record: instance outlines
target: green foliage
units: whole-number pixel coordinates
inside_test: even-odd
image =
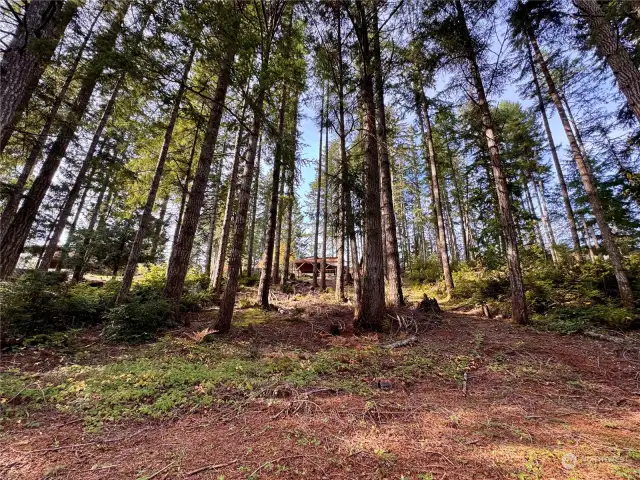
[[[532,317],[533,324],[540,328],[569,333],[580,331],[598,325],[622,329],[630,328],[637,324],[637,314],[620,307],[619,303],[616,280],[609,262],[603,262],[575,264],[569,255],[564,255],[560,252],[560,264],[554,264],[536,255],[523,256],[523,272],[527,301]],[[455,287],[454,298],[462,304],[473,305],[484,303],[490,304],[494,313],[509,313],[509,287],[507,273],[501,270],[494,270],[462,264],[453,274]],[[633,255],[628,258],[628,272],[633,285],[637,287],[640,270],[640,261]]]
[[[415,283],[421,284],[428,283],[437,283],[442,277],[442,271],[440,263],[438,259],[434,254],[424,259],[418,257],[413,260],[407,274],[409,280]]]
[[[104,328],[103,332],[106,338],[112,341],[140,342],[152,339],[158,330],[169,325],[170,304],[163,297],[134,293],[128,297],[126,302],[111,309],[104,316],[107,323]]]
[[[66,273],[32,270],[23,274],[14,281],[4,282],[0,285],[0,295],[3,301],[3,311],[2,334],[3,338],[18,339],[99,323],[102,315],[112,303],[115,296],[114,283],[109,282],[105,287],[92,287],[85,283],[71,284],[66,281]]]

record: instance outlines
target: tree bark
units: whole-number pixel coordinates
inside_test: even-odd
[[[538,101],[538,107],[540,111],[550,151],[556,172],[571,234],[575,254],[578,261],[582,261],[581,247],[572,206],[570,200],[568,190],[558,155],[556,147],[551,131],[545,107],[541,89],[535,67],[535,64],[529,42],[527,42],[527,50],[528,58],[532,73],[532,76]]]
[[[35,143],[30,150],[29,155],[25,161],[20,174],[8,197],[2,214],[0,218],[0,239],[2,237],[5,227],[9,225],[13,219],[23,195],[25,186],[37,162],[41,152],[49,136],[50,132],[59,110],[62,105],[74,77],[87,45],[93,32],[95,26],[102,13],[103,8],[94,19],[88,31],[85,35],[78,51],[70,67],[61,89],[55,99],[43,128],[37,138]]]
[[[12,273],[17,263],[34,220],[61,161],[89,104],[92,95],[99,78],[107,65],[108,54],[113,48],[122,26],[122,21],[128,9],[128,3],[119,10],[114,20],[107,31],[101,36],[98,49],[88,67],[75,100],[42,166],[38,176],[34,181],[20,208],[7,228],[2,238],[0,249],[0,278],[5,278]]]
[[[73,279],[77,282],[82,280],[84,271],[85,265],[89,258],[90,252],[90,246],[95,232],[94,232],[100,211],[102,207],[105,193],[109,186],[108,175],[105,173],[102,180],[102,186],[92,212],[88,227],[87,227],[85,236],[82,243],[76,252],[77,258],[77,262],[74,268]]]
[[[386,113],[384,101],[384,85],[382,68],[379,26],[378,21],[377,8],[373,7],[373,48],[375,80],[377,133],[380,167],[382,212],[382,224],[385,230],[383,234],[387,277],[387,300],[389,305],[395,306],[404,305],[400,262],[399,258],[397,234],[396,219],[394,207],[386,121]]]
[[[178,182],[181,188],[180,203],[178,214],[173,234],[172,243],[171,255],[173,255],[173,251],[177,244],[189,193],[189,190],[192,179],[192,172],[194,160],[198,142],[201,125],[199,119],[197,122],[186,171],[185,174],[184,184],[183,186],[178,177]]]
[[[293,226],[292,221],[295,198],[294,187],[295,189],[295,165],[297,149],[297,129],[299,101],[299,93],[296,92],[294,100],[292,126],[291,124],[290,139],[289,163],[288,176],[288,188],[286,200],[287,216],[287,235],[284,254],[283,265],[282,288],[285,291],[290,274],[290,258],[292,250],[293,232]]]
[[[339,129],[340,151],[340,173],[342,189],[345,227],[345,232],[347,239],[347,273],[350,273],[353,280],[354,294],[354,304],[356,308],[354,312],[354,318],[357,318],[361,294],[361,286],[358,253],[352,202],[350,177],[346,143],[345,114],[344,85],[344,68],[342,46],[342,18],[341,11],[340,7],[337,11],[338,67],[338,84],[336,87],[338,98],[338,113]],[[351,259],[351,268],[349,268],[349,259]]]
[[[278,135],[275,147],[272,175],[272,181],[271,196],[269,204],[269,213],[263,266],[262,268],[258,290],[258,300],[263,308],[269,308],[269,294],[271,281],[273,261],[278,215],[278,203],[280,195],[280,184],[283,150],[283,140],[285,124],[285,117],[287,101],[287,86],[283,83],[279,112]]]
[[[554,263],[558,263],[558,256],[556,250],[556,243],[555,236],[549,214],[547,204],[544,187],[542,179],[537,179],[531,174],[531,180],[533,184],[535,196],[541,213],[542,221],[550,247],[551,258]]]
[[[324,183],[323,216],[322,239],[322,253],[320,269],[320,288],[323,292],[327,288],[326,281],[327,259],[327,237],[328,215],[328,206],[329,184],[328,180],[329,168],[329,157],[328,153],[329,149],[329,109],[330,95],[328,87],[327,90],[325,112],[325,140]]]
[[[254,166],[257,150],[257,144],[262,128],[266,92],[272,81],[269,77],[270,70],[269,66],[271,50],[271,43],[267,42],[261,53],[261,65],[260,72],[256,87],[257,92],[252,106],[253,112],[253,120],[250,135],[249,145],[246,156],[243,174],[241,178],[241,187],[238,197],[238,205],[235,223],[235,227],[228,265],[228,277],[224,292],[221,298],[219,315],[216,327],[222,333],[228,332],[230,328],[234,309],[242,258],[242,250],[244,243],[248,211],[251,194]],[[269,27],[266,32],[273,34],[280,23],[281,14],[285,7],[284,2],[280,5],[276,2],[273,6],[278,7],[270,18]]]
[[[284,192],[287,176],[287,167],[285,164],[281,171],[280,187],[278,204],[276,232],[274,244],[274,249],[272,273],[272,284],[276,285],[280,283],[280,254],[282,238],[282,222],[284,214],[284,207],[285,201],[284,196]]]
[[[150,255],[152,260],[152,262],[156,262],[158,257],[158,247],[160,243],[162,232],[164,228],[164,223],[167,209],[169,201],[169,195],[166,195],[162,202],[159,217],[156,221],[154,230],[152,243]]]
[[[57,249],[60,238],[67,224],[67,220],[79,193],[87,172],[94,161],[94,155],[107,123],[111,116],[119,93],[125,77],[125,72],[122,72],[117,79],[116,84],[109,99],[106,104],[82,164],[76,176],[75,182],[69,192],[61,210],[60,217],[53,230],[52,237],[45,250],[41,263],[41,269],[47,270]]]
[[[619,292],[623,305],[627,308],[635,308],[635,299],[628,278],[622,263],[622,258],[610,228],[607,222],[597,191],[591,170],[577,143],[568,120],[562,101],[537,42],[533,29],[527,32],[535,54],[535,58],[545,78],[549,92],[554,102],[569,142],[574,160],[577,166],[580,176],[599,228],[617,281]]]
[[[384,251],[382,239],[380,201],[380,171],[376,127],[376,111],[374,97],[373,74],[373,55],[370,47],[369,38],[370,31],[364,6],[362,0],[355,0],[356,12],[351,18],[357,36],[362,63],[361,67],[360,92],[363,109],[364,154],[365,158],[364,173],[365,177],[363,265],[360,303],[356,324],[365,329],[380,330],[385,328],[385,302]]]
[[[431,184],[431,188],[437,235],[437,247],[443,272],[447,294],[451,296],[453,292],[454,286],[452,274],[450,266],[446,237],[445,225],[443,216],[442,199],[442,195],[440,189],[438,171],[431,124],[427,101],[421,85],[420,87],[420,95],[422,98],[422,106],[424,115],[425,137],[427,149],[430,174],[429,177]]]
[[[146,235],[152,215],[154,205],[161,181],[173,134],[178,117],[189,74],[196,51],[195,45],[193,46],[187,59],[177,93],[173,104],[172,109],[165,133],[161,150],[159,155],[148,195],[143,210],[137,231],[132,244],[123,276],[120,289],[115,301],[116,305],[120,305],[126,298],[129,292],[135,274],[142,249],[144,239]]]
[[[226,156],[227,142],[225,141],[223,145],[223,149],[219,160],[216,160],[212,168],[212,178],[211,207],[212,209],[209,220],[209,231],[207,237],[207,249],[205,255],[205,276],[210,280],[212,272],[212,264],[215,259],[213,258],[216,224],[218,215],[218,207],[220,202],[221,184],[221,173],[223,160]]]
[[[322,174],[322,163],[323,147],[322,143],[323,135],[323,129],[325,125],[324,113],[325,84],[323,81],[321,99],[320,122],[320,132],[319,143],[318,164],[317,185],[316,202],[315,223],[314,246],[314,259],[312,283],[313,287],[318,287],[318,242],[320,219],[321,186]]]
[[[612,70],[620,89],[625,96],[629,106],[639,122],[640,120],[640,72],[625,47],[619,40],[619,36],[615,27],[608,21],[596,0],[573,0],[574,5],[579,9],[586,19],[595,44],[597,53],[603,57]]]
[[[19,118],[28,105],[42,75],[49,63],[66,27],[78,9],[79,3],[74,1],[65,2],[61,0],[33,0],[25,5],[24,17],[17,27],[13,37],[0,62],[0,153],[4,150]],[[8,3],[6,8],[13,9]]]
[[[477,94],[477,103],[481,114],[483,127],[490,155],[491,165],[498,197],[499,215],[505,243],[509,272],[512,301],[512,316],[515,323],[524,324],[528,322],[528,317],[523,280],[518,250],[517,234],[513,220],[511,203],[506,176],[503,171],[501,158],[490,108],[485,92],[480,70],[477,63],[476,55],[460,0],[455,0],[459,24],[465,47],[465,54],[469,63],[470,71]]]
[[[224,57],[221,62],[219,74],[203,142],[201,148],[198,164],[190,192],[189,198],[177,241],[173,248],[167,271],[167,280],[165,288],[165,295],[173,305],[176,312],[181,298],[201,209],[203,204],[207,181],[218,137],[227,91],[231,81],[231,72],[237,47],[233,43],[228,46]]]
[[[246,263],[247,276],[250,277],[253,273],[253,257],[257,208],[257,202],[259,186],[262,143],[262,138],[261,136],[258,142],[257,162],[256,164],[253,182],[251,225],[247,251],[247,265]]]

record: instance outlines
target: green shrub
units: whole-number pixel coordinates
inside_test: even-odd
[[[252,274],[254,275],[246,276],[242,276],[239,281],[239,284],[242,286],[249,287],[258,285],[259,281],[259,275],[257,274]]]
[[[0,284],[0,295],[2,299],[2,335],[5,340],[10,338],[14,340],[99,323],[102,315],[112,303],[115,296],[113,288],[92,287],[84,283],[72,284],[66,283],[67,275],[63,272],[49,272],[32,270],[24,273],[14,280]]]
[[[419,257],[414,259],[413,260],[407,274],[409,280],[417,284],[434,283],[438,282],[442,277],[442,271],[440,263],[436,255],[432,255],[424,259]]]
[[[167,300],[160,296],[149,296],[146,290],[142,296],[134,293],[128,297],[126,303],[112,308],[104,316],[106,323],[103,331],[104,337],[111,341],[124,341],[134,343],[150,340],[155,337],[157,331],[169,325],[170,311],[170,306]]]

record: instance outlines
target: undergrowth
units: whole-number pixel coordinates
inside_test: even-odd
[[[190,411],[241,402],[250,397],[275,398],[305,387],[324,388],[338,392],[348,392],[371,397],[378,392],[374,378],[393,378],[395,382],[410,384],[427,375],[438,375],[456,382],[464,365],[457,362],[444,366],[438,366],[428,352],[415,348],[405,352],[385,350],[376,346],[362,348],[332,347],[313,354],[301,351],[271,351],[257,356],[251,346],[228,343],[200,343],[189,340],[166,337],[157,342],[140,348],[135,359],[121,359],[105,365],[77,364],[59,367],[47,373],[31,374],[8,372],[0,376],[0,397],[5,421],[27,419],[30,411],[44,407],[55,408],[62,412],[81,415],[88,429],[96,430],[106,421],[117,421],[125,418],[170,416]]]

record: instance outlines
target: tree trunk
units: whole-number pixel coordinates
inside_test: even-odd
[[[125,72],[122,72],[117,79],[116,84],[108,101],[104,109],[83,162],[78,172],[74,183],[68,194],[65,202],[62,208],[59,220],[55,225],[51,239],[45,250],[40,267],[47,270],[57,249],[60,238],[67,224],[67,220],[79,193],[87,172],[94,161],[94,155],[101,137],[114,109],[115,103],[124,80]]]
[[[345,231],[347,239],[347,273],[350,273],[353,280],[354,292],[354,304],[357,308],[354,312],[354,318],[357,318],[360,303],[361,291],[360,272],[358,266],[359,262],[351,193],[351,184],[350,180],[348,159],[346,145],[345,112],[344,89],[344,68],[342,48],[342,22],[341,9],[337,9],[338,53],[338,84],[336,89],[338,96],[338,109],[340,152],[340,175],[342,184],[343,206],[344,211]],[[351,257],[351,268],[349,268],[349,260]]]
[[[533,225],[537,242],[546,260],[548,258],[543,236],[540,227],[540,222],[538,221],[537,214],[532,198],[527,179],[523,174],[522,177],[522,183],[528,208],[528,209],[532,217]]]
[[[122,20],[128,9],[127,3],[118,13],[110,27],[101,37],[98,43],[99,47],[87,68],[87,73],[83,79],[76,98],[41,168],[38,176],[33,183],[21,206],[3,235],[0,248],[0,278],[5,278],[12,273],[17,263],[34,220],[61,161],[89,104],[92,95],[99,78],[106,66],[105,56],[112,50],[122,26]]]
[[[438,172],[432,130],[427,101],[421,86],[420,85],[420,93],[424,117],[425,135],[430,173],[429,178],[431,182],[431,188],[437,234],[437,247],[443,272],[447,294],[451,296],[453,292],[454,285],[449,261],[449,257],[446,239],[446,235],[442,204],[442,195],[440,189]]]
[[[287,99],[287,86],[283,83],[279,113],[278,135],[276,141],[272,173],[272,181],[271,196],[269,204],[269,211],[268,224],[266,232],[266,240],[263,267],[261,273],[258,291],[258,300],[263,308],[269,308],[269,295],[272,271],[275,239],[277,226],[277,220],[278,204],[280,193],[280,182],[283,151],[283,142],[285,123],[285,118]]]
[[[247,276],[250,277],[253,273],[253,257],[255,234],[256,221],[258,192],[259,188],[260,170],[262,143],[262,138],[261,136],[258,143],[257,162],[253,181],[252,208],[251,224],[247,252],[247,265],[246,263]]]
[[[329,89],[327,88],[325,112],[325,140],[324,183],[323,221],[322,234],[322,253],[320,269],[320,288],[323,292],[327,287],[326,283],[327,255],[327,237],[328,215],[328,206],[329,184],[328,180],[329,168],[329,157],[328,153],[329,139],[329,106],[330,98]]]
[[[30,150],[29,155],[25,161],[20,174],[8,197],[2,214],[0,218],[0,239],[2,237],[4,230],[12,221],[23,195],[25,186],[37,162],[41,152],[49,136],[51,129],[74,77],[87,45],[93,32],[95,26],[102,13],[103,9],[101,9],[94,19],[88,31],[85,35],[82,43],[66,76],[65,81],[52,106],[46,121],[34,144]]]
[[[61,271],[62,268],[67,258],[69,247],[75,233],[80,216],[84,209],[84,206],[88,192],[91,190],[91,186],[97,167],[97,162],[93,162],[85,183],[82,195],[79,202],[64,245],[61,250],[61,255],[56,267],[56,271]],[[105,144],[103,141],[98,157],[100,157]]]
[[[183,186],[178,177],[178,182],[181,188],[180,204],[173,234],[172,243],[171,255],[173,255],[173,251],[177,244],[185,210],[189,193],[189,189],[192,179],[192,175],[191,175],[201,126],[199,120],[197,123],[193,141],[191,147],[187,169],[185,173],[184,185]]]
[[[318,164],[317,185],[316,202],[315,223],[314,246],[314,259],[312,285],[314,287],[318,287],[318,243],[320,215],[320,210],[322,178],[322,158],[323,150],[322,145],[323,133],[323,129],[325,125],[324,113],[325,84],[323,81],[321,99],[320,122],[320,136],[319,143]]]
[[[238,180],[238,175],[241,158],[242,148],[245,138],[244,122],[246,118],[246,111],[248,107],[247,99],[244,98],[234,149],[234,156],[231,171],[229,175],[225,209],[218,246],[218,249],[210,281],[210,291],[220,294],[222,287],[222,282],[225,262],[227,257],[227,250],[229,241],[229,237],[237,194]]]
[[[376,111],[374,97],[373,74],[373,57],[369,42],[369,31],[365,9],[361,0],[356,0],[356,18],[352,20],[360,48],[362,64],[361,68],[360,91],[363,108],[364,152],[365,161],[364,170],[365,177],[363,266],[361,287],[362,291],[356,323],[362,328],[376,330],[385,329],[385,303],[384,250],[382,240],[380,201],[380,171],[376,130]]]
[[[181,297],[188,268],[191,253],[205,192],[212,159],[214,155],[228,88],[231,81],[231,72],[237,47],[233,44],[228,46],[225,56],[221,64],[211,109],[200,153],[198,164],[191,189],[183,220],[177,241],[173,248],[167,271],[167,280],[165,288],[165,295],[173,304],[176,311]]]
[[[158,247],[161,239],[162,233],[164,226],[164,222],[168,205],[169,199],[169,195],[166,195],[162,202],[159,217],[155,225],[150,255],[153,263],[157,261],[158,253]]]
[[[221,178],[222,163],[226,155],[227,144],[226,140],[223,145],[223,150],[218,161],[217,159],[212,168],[212,178],[211,207],[212,209],[209,220],[209,231],[207,237],[207,249],[205,255],[205,276],[210,280],[212,272],[211,266],[214,261],[213,255],[216,225],[218,214],[218,207],[220,202]]]
[[[26,108],[33,93],[55,50],[68,24],[78,9],[79,2],[71,1],[65,3],[63,0],[33,0],[25,5],[24,18],[19,23],[8,48],[4,50],[0,66],[0,153],[4,150],[20,116]],[[7,3],[7,8],[13,10],[14,7]]]
[[[558,263],[558,256],[556,250],[556,243],[555,236],[549,214],[545,195],[544,186],[542,179],[537,179],[531,174],[531,180],[533,184],[535,196],[541,213],[542,221],[550,247],[551,256],[554,263]]]
[[[526,47],[534,84],[538,101],[538,107],[540,111],[550,151],[556,172],[571,234],[574,249],[578,262],[582,261],[581,247],[572,206],[570,200],[567,186],[561,166],[556,147],[551,131],[545,107],[541,89],[535,67],[535,65],[529,42]]]
[[[292,250],[293,230],[292,218],[293,216],[293,208],[295,201],[295,195],[294,191],[295,185],[295,165],[297,149],[297,129],[299,102],[299,93],[295,92],[290,139],[289,163],[288,190],[286,199],[287,217],[287,235],[286,239],[283,263],[282,290],[285,290],[290,274],[290,258]]]
[[[284,212],[283,213],[285,203],[284,196],[284,191],[287,175],[287,167],[285,164],[281,170],[280,189],[279,194],[277,216],[277,222],[275,239],[274,244],[274,249],[272,273],[272,284],[276,285],[280,283],[280,254],[282,238],[282,223]]]
[[[596,221],[602,235],[603,241],[611,262],[617,282],[620,296],[623,304],[626,308],[634,308],[635,302],[628,278],[622,263],[622,258],[604,213],[590,168],[582,154],[572,131],[560,96],[536,40],[533,30],[529,29],[528,35],[535,54],[535,58],[546,80],[548,88],[561,120],[571,148],[572,154],[577,166]]]
[[[187,80],[196,51],[195,45],[193,46],[187,59],[179,86],[172,108],[171,114],[166,128],[162,146],[157,162],[150,188],[143,210],[137,231],[131,247],[120,288],[115,302],[118,306],[125,300],[129,292],[135,274],[142,249],[144,239],[147,233],[160,183],[163,175],[165,163],[167,158],[173,134],[180,110],[180,108],[186,87]]]
[[[376,112],[378,145],[380,166],[382,213],[382,224],[384,228],[384,246],[387,277],[387,300],[390,306],[404,305],[400,264],[399,259],[396,220],[394,207],[386,123],[386,114],[384,100],[384,85],[382,68],[381,53],[377,8],[373,7],[373,25],[375,29],[373,37],[373,47],[376,101]]]
[[[603,57],[611,68],[621,91],[625,96],[631,110],[640,122],[640,72],[625,47],[619,40],[617,28],[609,22],[596,0],[572,0],[575,5],[585,17],[587,22],[598,53]]]
[[[108,177],[106,173],[105,173],[102,180],[102,186],[95,204],[92,213],[86,232],[85,238],[79,248],[76,249],[77,262],[74,268],[73,279],[78,282],[78,281],[82,280],[85,265],[89,258],[90,252],[90,245],[94,235],[94,231],[102,205],[104,200],[104,196],[109,185]]]
[[[590,259],[592,263],[596,263],[596,258],[594,248],[590,239],[589,234],[589,228],[587,224],[585,219],[583,217],[582,223],[583,221],[583,233],[585,241],[587,245]],[[597,244],[596,242],[595,246],[597,249]]]
[[[508,264],[512,299],[512,315],[515,322],[521,324],[527,323],[528,317],[523,280],[518,250],[517,234],[513,219],[507,180],[503,170],[498,143],[496,137],[493,121],[483,84],[474,49],[460,0],[455,0],[459,23],[466,48],[466,54],[477,95],[477,103],[481,113],[483,127],[490,155],[491,165],[498,197],[501,224],[504,237]]]

